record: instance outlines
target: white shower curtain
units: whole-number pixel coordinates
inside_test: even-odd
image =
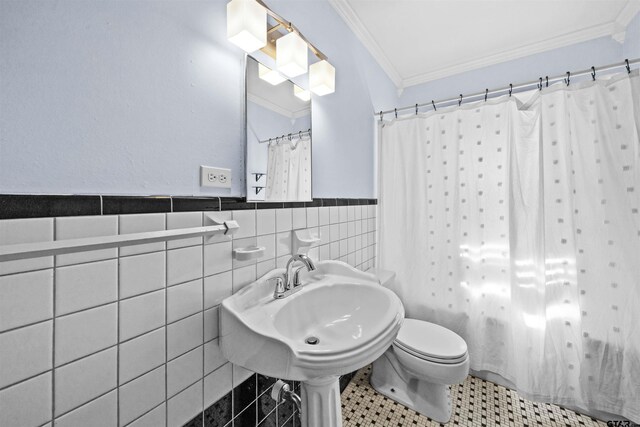
[[[268,150],[267,177],[265,201],[311,201],[311,140],[309,136],[290,141],[285,139],[279,142],[270,144]]]
[[[396,291],[402,296],[408,316],[439,323],[459,333],[468,342],[472,370],[495,372],[515,384],[520,392],[533,399],[553,402],[587,410],[613,412],[640,423],[640,197],[640,78],[637,71],[603,80],[545,89],[524,104],[507,97],[393,121],[381,127],[379,165],[380,191],[379,266],[397,272]]]

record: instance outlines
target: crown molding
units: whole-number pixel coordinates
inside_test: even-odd
[[[445,66],[436,70],[409,77],[403,78],[388,58],[361,21],[347,0],[329,0],[329,2],[386,73],[396,86],[400,94],[405,88],[461,73],[543,52],[602,37],[609,36],[620,43],[624,42],[626,28],[630,22],[640,10],[640,0],[628,0],[614,21],[569,33],[556,37],[484,57]]]
[[[270,110],[276,113],[284,116],[291,119],[295,119],[309,115],[311,111],[310,107],[306,107],[302,109],[294,111],[291,111],[280,106],[268,100],[256,95],[251,93],[247,93],[247,100]]]
[[[336,11],[385,72],[399,90],[403,85],[402,77],[391,62],[384,53],[382,49],[375,40],[349,4],[347,0],[329,0],[329,2]]]
[[[446,66],[436,70],[410,77],[403,80],[404,87],[407,87],[416,85],[485,67],[532,55],[586,41],[597,38],[612,35],[614,26],[612,22],[570,33],[557,37],[523,46],[506,51],[459,63]]]

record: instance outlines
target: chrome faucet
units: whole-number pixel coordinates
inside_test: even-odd
[[[313,262],[308,256],[301,254],[296,254],[291,257],[287,263],[286,266],[284,277],[277,277],[270,280],[275,282],[274,298],[279,299],[284,298],[296,292],[301,289],[300,274],[301,270],[305,268],[308,271],[314,271],[316,268]],[[304,264],[293,271],[293,276],[291,269],[296,262],[301,262]]]

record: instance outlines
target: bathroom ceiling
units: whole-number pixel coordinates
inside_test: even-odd
[[[640,0],[328,0],[399,88],[406,87],[525,56],[608,35],[620,42],[624,41],[624,29],[640,9]]]

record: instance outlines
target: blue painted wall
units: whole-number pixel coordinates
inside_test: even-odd
[[[226,40],[226,0],[192,1],[76,1],[2,0],[0,4],[0,193],[87,193],[206,195],[244,195],[244,53]],[[396,101],[393,85],[327,2],[272,0],[269,5],[295,24],[329,56],[337,71],[337,92],[320,99],[314,107],[314,197],[373,197],[373,103],[390,106]],[[198,185],[200,164],[233,168],[233,188],[229,190],[204,189]]]

